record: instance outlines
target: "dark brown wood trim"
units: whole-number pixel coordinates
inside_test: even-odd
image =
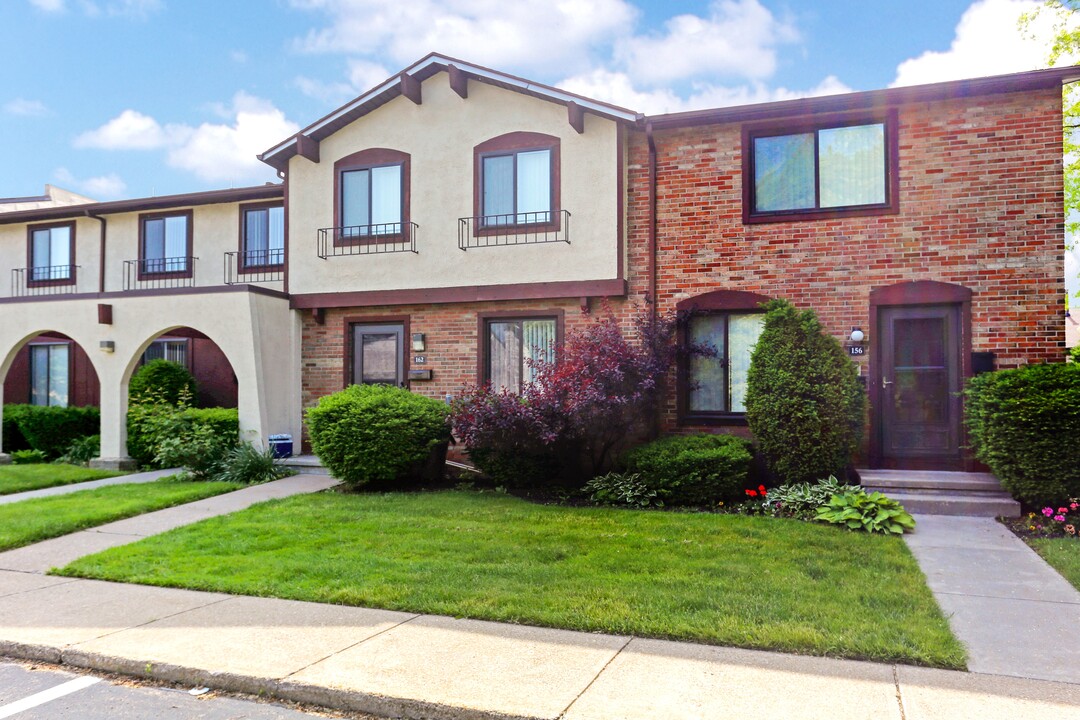
[[[297,309],[323,307],[321,308],[446,303],[457,303],[514,300],[577,298],[582,296],[597,297],[620,297],[626,295],[626,281],[621,279],[590,281],[568,281],[545,283],[536,283],[395,290],[297,294],[291,295],[291,307]]]
[[[624,154],[626,150],[625,135],[625,129],[620,126],[616,126],[616,152],[617,158],[616,162],[617,182],[616,186],[617,200],[617,216],[616,221],[617,243],[617,265],[616,276],[620,279],[625,279],[626,229],[625,216],[627,184],[625,176],[626,166]]]
[[[306,135],[297,135],[297,154],[316,164],[320,163],[320,142]]]
[[[345,172],[397,165],[401,166],[401,219],[402,233],[373,236],[349,237],[341,237],[337,231],[333,231],[333,243],[335,247],[383,243],[400,241],[405,238],[405,229],[411,218],[411,154],[400,151],[386,148],[368,148],[338,159],[334,164],[334,223],[336,228],[344,227],[341,212],[341,194],[342,188],[341,177]]]
[[[487,311],[477,313],[477,385],[483,385],[489,381],[487,370],[489,351],[486,328],[489,320],[533,319],[554,318],[556,322],[556,346],[561,347],[564,341],[565,313],[563,309],[541,309],[539,310],[515,310]]]
[[[110,325],[113,324],[113,308],[112,304],[102,303],[97,304],[98,312],[98,324]]]
[[[794,222],[896,214],[900,212],[899,169],[899,123],[896,108],[881,112],[823,115],[819,117],[748,124],[742,126],[742,218],[744,224],[755,224],[781,222]],[[755,138],[783,134],[809,133],[824,129],[882,122],[885,132],[885,203],[844,207],[817,208],[760,213],[754,212],[754,178],[755,174],[753,144]],[[815,141],[815,177],[819,168]]]
[[[411,315],[374,315],[370,316],[356,315],[350,315],[343,318],[343,341],[344,345],[343,362],[342,389],[352,384],[353,347],[352,325],[360,325],[399,324],[403,326],[402,350],[403,356],[403,381],[408,388],[408,377],[411,366],[410,348],[410,327]]]
[[[184,210],[154,213],[147,213],[138,215],[139,235],[137,277],[139,281],[163,278],[192,278],[194,270],[193,249],[193,213],[191,209]],[[186,255],[188,259],[185,271],[150,273],[143,272],[145,256],[145,226],[147,221],[181,216],[186,217]]]
[[[579,134],[585,133],[585,114],[583,108],[574,101],[569,101],[567,105],[569,125]]]
[[[448,64],[447,69],[451,89],[463,99],[467,99],[468,95],[468,88],[469,74],[453,64]]]
[[[880,415],[881,391],[880,378],[883,359],[881,355],[884,350],[881,345],[880,310],[887,307],[928,305],[960,305],[960,346],[961,384],[964,385],[973,374],[972,365],[972,290],[964,286],[936,281],[912,281],[871,289],[869,297],[871,326],[876,337],[871,337],[867,380],[870,418],[869,463],[871,468],[882,467],[884,456],[881,434]],[[962,468],[969,471],[978,469],[978,465],[969,448],[967,427],[961,420],[959,430],[959,440]],[[960,395],[960,413],[962,419],[964,403]]]
[[[77,283],[76,254],[76,222],[72,220],[64,222],[33,224],[27,226],[27,275],[25,279],[26,287],[40,287],[73,285]],[[69,254],[70,278],[66,278],[50,280],[32,280],[34,264],[33,251],[33,232],[43,230],[50,230],[63,227],[69,228]]]
[[[289,175],[287,169],[284,175],[283,182],[284,186],[283,199],[284,215],[283,219],[284,225],[284,256],[283,279],[283,291],[287,294],[290,289],[290,278],[289,274],[290,258],[290,242]]]
[[[682,300],[676,306],[676,312],[692,314],[698,313],[737,314],[764,312],[762,305],[773,298],[753,292],[720,289]],[[730,412],[703,412],[690,410],[690,367],[691,357],[684,352],[677,363],[676,376],[676,421],[679,426],[743,426],[747,424],[745,414]],[[677,347],[685,348],[688,344],[688,328],[689,316],[682,322],[677,329]]]
[[[36,302],[57,302],[91,300],[120,300],[124,298],[141,297],[188,295],[216,294],[246,292],[284,299],[288,299],[289,295],[280,291],[256,285],[238,284],[233,285],[148,289],[121,291],[114,291],[103,293],[78,293],[6,298],[0,298],[0,305]]]
[[[251,211],[276,208],[282,208],[284,214],[284,200],[258,203],[244,204],[239,205],[239,222],[237,275],[265,272],[269,269],[284,269],[285,249],[282,255],[283,259],[281,263],[249,267],[246,263],[246,250],[245,246],[246,230],[246,212]],[[287,217],[282,220],[287,228]]]
[[[558,213],[562,209],[561,200],[561,142],[558,137],[534,132],[517,131],[497,136],[474,146],[474,169],[473,186],[474,192],[473,217],[478,218],[484,215],[483,200],[483,158],[490,156],[501,155],[534,150],[550,150],[551,202],[552,222],[523,225],[503,225],[485,229],[479,221],[473,224],[474,236],[492,235],[525,228],[537,232],[557,230],[560,225]],[[515,170],[515,191],[516,189],[516,168]]]
[[[422,87],[421,82],[412,76],[406,73],[402,73],[400,77],[400,91],[402,95],[410,100],[417,105],[422,105]]]

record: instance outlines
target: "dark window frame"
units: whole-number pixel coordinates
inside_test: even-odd
[[[477,384],[484,385],[490,382],[490,344],[489,327],[491,322],[500,322],[549,319],[555,320],[555,343],[557,348],[563,344],[564,334],[565,311],[561,309],[541,309],[539,310],[514,310],[481,312],[477,314]],[[524,354],[520,362],[524,363]]]
[[[411,212],[411,154],[387,148],[368,148],[338,159],[334,164],[334,223],[333,242],[336,247],[400,242],[408,236],[407,226],[410,222]],[[368,170],[399,165],[400,169],[401,193],[400,232],[375,235],[343,236],[340,230],[344,227],[342,214],[343,210],[342,194],[344,187],[342,177],[345,172]],[[371,186],[369,181],[369,214]]]
[[[284,221],[284,203],[280,201],[268,201],[270,202],[251,203],[239,205],[239,228],[237,273],[242,274],[248,274],[265,272],[269,269],[279,270],[285,266],[285,249],[287,230],[287,225]],[[247,250],[246,246],[247,234],[247,212],[268,210],[282,207],[283,215],[283,242],[280,262],[256,265],[247,263]]]
[[[878,112],[834,114],[810,118],[744,125],[742,129],[742,184],[743,224],[803,221],[896,214],[900,212],[899,191],[899,123],[896,108]],[[811,133],[815,136],[814,153],[815,202],[820,203],[819,162],[817,133],[823,130],[881,123],[884,128],[885,202],[876,204],[757,212],[755,208],[755,172],[754,141],[759,138]]]
[[[27,287],[41,287],[73,285],[77,283],[76,254],[76,221],[72,221],[49,223],[40,223],[27,226],[27,275],[26,279]],[[36,231],[49,230],[62,227],[69,227],[69,255],[70,277],[65,278],[38,280],[33,280],[34,270],[34,259],[33,236]]]
[[[558,230],[560,226],[559,214],[561,210],[561,141],[558,137],[541,133],[522,131],[515,131],[486,140],[474,147],[474,192],[473,215],[476,220],[473,224],[473,233],[475,237],[504,234],[509,230],[521,232],[533,230],[539,232]],[[516,154],[547,149],[550,153],[550,218],[549,222],[527,223],[513,223],[485,226],[481,218],[486,217],[483,202],[484,177],[483,172],[485,158],[511,155],[515,156],[514,179],[514,198],[516,215],[517,175]]]
[[[57,339],[55,340],[35,341],[27,344],[28,354],[28,376],[27,403],[34,406],[34,358],[33,347],[46,347],[65,346],[67,350],[67,371],[68,385],[67,402],[63,406],[47,404],[43,406],[35,405],[37,407],[70,407],[73,393],[72,380],[74,373],[74,341]],[[45,396],[47,400],[49,396],[49,390],[47,386]],[[47,385],[49,381],[48,372],[46,372],[46,381]]]
[[[160,336],[151,341],[140,356],[139,368],[146,364],[146,355],[150,348],[157,344],[178,343],[183,343],[186,345],[184,366],[190,371],[194,371],[193,353],[194,347],[193,338],[187,337],[167,336]]]
[[[690,340],[690,324],[695,316],[722,315],[729,317],[735,315],[764,314],[762,304],[771,300],[768,296],[746,291],[718,290],[681,301],[676,306],[681,319],[677,331],[678,348],[687,348]],[[681,352],[676,367],[676,415],[678,426],[747,426],[745,412],[691,410],[690,405],[692,358],[689,352]],[[725,356],[731,350],[727,339],[729,325],[725,322]]]
[[[138,218],[139,228],[139,237],[137,277],[138,281],[168,278],[192,278],[194,271],[193,248],[193,210],[186,210],[170,211],[139,214]],[[150,221],[182,216],[186,218],[186,266],[184,270],[177,271],[145,272],[146,260],[146,223]]]

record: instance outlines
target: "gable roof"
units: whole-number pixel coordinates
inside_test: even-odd
[[[306,139],[318,142],[404,93],[402,85],[410,79],[421,82],[440,72],[449,72],[451,67],[473,80],[521,93],[566,106],[573,104],[586,111],[614,120],[632,123],[638,122],[644,116],[634,111],[512,75],[436,53],[431,53],[350,102],[304,128],[290,138],[259,155],[259,159],[282,171],[290,158],[301,152],[301,143]]]

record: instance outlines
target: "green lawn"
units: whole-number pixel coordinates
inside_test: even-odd
[[[72,465],[50,464],[28,464],[24,465],[0,465],[0,496],[15,493],[112,477],[121,473],[86,468]]]
[[[151,511],[186,503],[244,487],[236,483],[182,482],[166,479],[148,483],[121,484],[49,497],[31,499],[0,506],[0,550],[6,550]]]
[[[567,628],[837,656],[901,661],[964,668],[965,652],[949,630],[914,560],[900,538],[862,535],[804,522],[745,516],[542,506],[494,493],[442,492],[418,494],[319,494],[272,501],[84,558],[59,571],[66,575],[457,616]]]
[[[1074,538],[1044,539],[1027,539],[1028,544],[1075,587],[1080,591],[1080,541]]]

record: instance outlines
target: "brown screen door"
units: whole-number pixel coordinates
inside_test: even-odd
[[[377,325],[353,325],[352,362],[352,375],[351,382],[355,384],[383,384],[404,386],[404,357],[403,350],[404,328],[403,324],[379,324]]]
[[[878,414],[883,459],[888,466],[949,469],[960,462],[960,399],[958,394],[961,389],[960,338],[960,308],[957,304],[935,306],[887,307],[880,309],[879,322],[882,355]]]

